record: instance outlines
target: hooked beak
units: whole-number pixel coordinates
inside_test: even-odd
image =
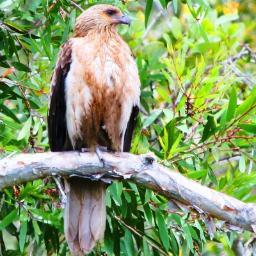
[[[117,22],[120,24],[125,24],[130,25],[131,23],[131,21],[129,17],[125,15],[118,17],[117,18]]]

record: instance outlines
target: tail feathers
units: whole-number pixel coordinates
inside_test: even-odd
[[[101,182],[97,182],[89,181],[79,178],[73,178],[68,181],[69,189],[67,189],[67,202],[65,210],[65,214],[64,218],[65,222],[65,235],[70,249],[73,255],[81,255],[89,253],[94,247],[98,241],[103,240],[106,222],[105,189],[106,191],[105,185]]]

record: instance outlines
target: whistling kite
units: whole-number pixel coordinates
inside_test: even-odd
[[[48,117],[49,143],[52,151],[80,150],[85,147],[95,151],[99,146],[115,151],[129,151],[136,118],[138,113],[140,90],[140,83],[136,65],[128,46],[117,33],[116,28],[118,24],[129,24],[130,20],[117,8],[110,5],[96,5],[83,12],[76,22],[74,35],[62,46],[52,79],[51,86],[51,96]],[[72,254],[87,253],[91,251],[98,240],[103,239],[106,219],[105,194],[105,185],[99,181],[95,182],[76,177],[68,178],[66,187],[67,195],[67,203],[65,209],[65,235]]]

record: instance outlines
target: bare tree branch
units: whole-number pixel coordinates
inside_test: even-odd
[[[157,163],[155,159],[149,155],[135,155],[127,153],[111,153],[103,152],[104,166],[95,153],[83,153],[73,152],[25,154],[21,154],[0,160],[0,190],[14,185],[49,176],[54,176],[59,175],[63,177],[74,176],[80,176],[88,179],[109,181],[114,180],[127,180],[151,189],[165,196],[170,199],[174,199],[184,204],[191,205],[196,209],[200,209],[212,216],[224,220],[230,224],[235,225],[250,231],[255,231],[256,221],[256,204],[247,204],[222,193],[213,190],[183,176],[178,172],[169,169]]]
[[[79,10],[83,12],[84,10],[81,6],[74,1],[71,0],[70,2],[71,4],[72,5],[78,9]],[[86,4],[89,4],[87,2],[86,0]]]
[[[250,48],[248,44],[245,44],[239,52],[235,55],[230,57],[226,60],[222,62],[222,64],[226,70],[225,72],[227,72],[228,69],[231,69],[234,74],[243,81],[243,82],[251,87],[252,87],[256,84],[256,80],[249,74],[245,73],[238,68],[237,63],[238,60],[244,58],[245,56],[249,56],[251,60],[249,61],[255,64],[256,62],[256,53]]]

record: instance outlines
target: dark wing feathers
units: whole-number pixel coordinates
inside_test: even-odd
[[[139,108],[138,106],[134,106],[132,110],[130,118],[128,123],[127,126],[125,133],[124,139],[123,150],[125,152],[129,152],[131,145],[132,138],[134,129],[136,124],[136,119],[139,112]]]
[[[65,88],[65,80],[70,68],[72,50],[70,41],[69,41],[63,45],[59,55],[58,61],[52,78],[51,93],[48,115],[47,119],[48,123],[48,130],[49,142],[51,151],[60,151],[72,149],[70,141],[68,136],[66,122],[66,111]]]

